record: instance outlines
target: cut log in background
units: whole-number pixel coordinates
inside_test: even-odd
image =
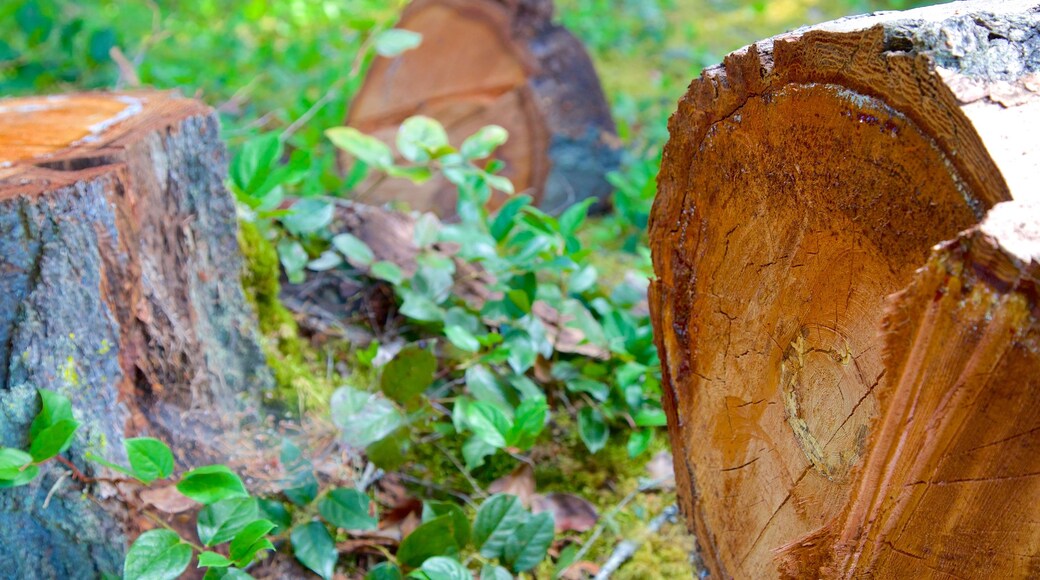
[[[83,456],[88,452],[125,465],[122,443],[127,436],[150,435],[170,442],[183,467],[213,460],[214,435],[230,425],[234,412],[255,401],[270,381],[258,340],[255,318],[242,293],[235,204],[225,187],[226,161],[215,115],[202,104],[157,93],[128,93],[0,100],[0,325],[0,445],[26,449],[30,422],[38,410],[37,387],[68,395],[81,426],[67,457],[91,475]],[[44,475],[28,486],[0,493],[0,560],[5,577],[85,578],[121,571],[126,540],[137,532],[124,504],[102,491],[85,500],[79,487],[67,481],[56,486],[61,469],[43,469]]]
[[[509,141],[495,154],[506,164],[502,174],[511,179],[517,191],[530,194],[537,206],[553,214],[586,197],[603,200],[611,191],[604,174],[618,166],[619,154],[614,124],[594,67],[582,44],[567,30],[552,23],[552,0],[414,0],[403,13],[397,27],[423,34],[422,47],[393,58],[376,58],[351,108],[347,124],[392,144],[399,125],[409,116],[420,114],[438,119],[445,127],[454,146],[483,126],[497,123],[509,131]],[[455,187],[439,177],[419,186],[403,180],[370,181],[360,187],[360,201],[377,204],[393,200],[405,201],[414,209],[448,217],[455,214]],[[490,205],[497,208],[506,198],[497,192]]]
[[[1040,207],[1010,201],[1034,198],[1040,158],[1034,137],[1040,123],[1040,2],[961,2],[925,9],[841,20],[763,41],[735,53],[694,81],[671,121],[649,233],[657,278],[651,284],[650,303],[662,364],[681,504],[712,574],[718,577],[1028,577],[1040,572],[1040,373],[1037,282]]]

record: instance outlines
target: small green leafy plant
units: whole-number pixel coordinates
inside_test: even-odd
[[[466,467],[473,470],[498,450],[520,454],[534,445],[551,413],[549,398],[568,400],[577,408],[580,437],[594,454],[605,446],[613,424],[632,428],[627,445],[633,457],[643,452],[665,419],[658,402],[659,370],[647,320],[634,314],[631,307],[641,298],[638,290],[622,285],[607,293],[577,234],[586,217],[590,202],[575,205],[556,218],[530,205],[531,198],[521,195],[508,199],[494,215],[486,209],[493,189],[511,193],[509,182],[494,174],[495,162],[477,166],[507,139],[503,129],[487,126],[454,149],[441,126],[432,119],[417,116],[404,122],[397,137],[398,154],[411,164],[395,166],[393,153],[386,144],[349,128],[328,130],[332,141],[362,162],[397,176],[426,179],[438,172],[458,187],[458,223],[446,224],[427,214],[416,220],[414,245],[419,249],[416,272],[407,276],[395,264],[374,261],[374,252],[353,235],[349,245],[334,244],[344,259],[320,259],[324,265],[391,283],[400,301],[400,313],[412,323],[417,341],[435,338],[437,355],[414,344],[401,350],[382,369],[376,390],[342,387],[333,397],[332,416],[349,444],[368,448],[369,456],[391,466],[416,437],[409,426],[430,425],[440,433],[453,431],[466,437],[462,450]],[[487,285],[487,298],[478,299],[455,292],[461,276],[479,271]],[[548,378],[532,372],[537,363],[549,368]],[[445,246],[455,247],[454,255],[446,255]],[[463,272],[458,263],[473,265]]]
[[[256,498],[250,496],[239,476],[225,465],[211,465],[190,470],[179,477],[176,488],[179,493],[203,505],[197,519],[197,530],[202,546],[187,541],[169,527],[142,532],[126,553],[123,578],[127,580],[161,580],[178,578],[197,556],[198,567],[207,569],[205,578],[250,578],[244,571],[260,554],[274,548],[268,536],[277,525],[261,516]],[[29,484],[39,474],[41,465],[53,459],[65,464],[82,480],[90,480],[61,455],[72,445],[79,423],[75,420],[70,399],[51,390],[39,389],[40,410],[29,427],[29,452],[11,448],[0,448],[0,487],[6,488]],[[171,478],[175,468],[174,455],[166,444],[153,437],[126,438],[123,445],[130,465],[121,466],[87,452],[87,459],[125,475],[144,485]]]

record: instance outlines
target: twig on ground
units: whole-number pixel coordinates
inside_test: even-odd
[[[591,548],[598,540],[603,531],[605,526],[605,522],[609,520],[619,512],[639,494],[652,489],[662,483],[663,479],[648,482],[639,486],[639,487],[628,494],[608,513],[601,517],[592,533],[576,554],[571,562],[571,564],[559,572],[558,576],[562,576],[572,566],[576,563],[580,562]]]
[[[599,572],[595,575],[594,580],[606,580],[634,555],[643,543],[642,539],[638,540],[627,539],[619,543]],[[666,522],[674,522],[678,513],[678,506],[674,504],[665,509],[659,515],[652,519],[646,529],[645,534],[657,533]]]
[[[449,458],[449,459],[464,476],[473,488],[477,496],[481,498],[487,497],[487,493],[482,489],[477,481],[473,478],[462,464],[457,460],[453,454],[440,445],[436,445],[437,449]]]
[[[404,481],[430,489],[451,495],[461,500],[476,510],[479,506],[474,502],[472,498],[466,494],[456,491],[446,487],[402,473],[398,473],[397,476]]]
[[[366,463],[366,464],[361,477],[357,483],[357,489],[361,492],[365,492],[367,488],[377,481],[382,478],[385,473],[382,469],[377,468],[375,464],[370,461]]]
[[[49,491],[42,505],[43,509],[47,508],[53,496],[58,490],[65,479],[71,475],[71,471],[64,471]]]

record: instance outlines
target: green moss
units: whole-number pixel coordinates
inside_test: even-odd
[[[627,579],[646,578],[690,578],[689,552],[694,548],[693,539],[681,524],[666,524],[656,535],[642,532],[650,520],[677,501],[674,491],[636,491],[649,477],[645,464],[658,453],[668,449],[667,437],[663,431],[657,433],[648,451],[634,459],[628,457],[626,442],[628,431],[614,435],[604,448],[595,454],[589,454],[580,439],[574,420],[567,413],[555,413],[553,428],[538,446],[545,457],[536,458],[535,480],[540,493],[555,491],[579,495],[594,504],[601,515],[604,532],[583,558],[600,564],[605,561],[618,543],[626,539],[644,542],[633,558],[622,566],[614,577]],[[628,495],[636,492],[625,507],[610,515]],[[579,535],[580,543],[587,542],[592,531]]]
[[[263,348],[276,383],[275,400],[295,409],[321,408],[326,407],[334,386],[334,378],[326,378],[324,358],[300,335],[298,326],[291,312],[279,301],[280,279],[280,267],[277,251],[253,223],[240,222],[239,241],[245,261],[243,276],[243,289],[247,298],[256,310],[260,329],[263,336]]]

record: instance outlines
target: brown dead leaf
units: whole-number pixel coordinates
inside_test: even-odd
[[[586,500],[576,495],[564,493],[551,493],[546,495],[536,495],[532,497],[531,508],[533,513],[551,512],[554,516],[556,531],[561,532],[570,530],[580,532],[588,531],[598,522],[598,514],[596,508]]]
[[[553,344],[556,351],[564,353],[576,354],[605,361],[611,355],[607,350],[586,341],[586,337],[580,330],[566,325],[573,317],[563,315],[557,310],[543,301],[538,300],[532,305],[532,313],[540,319],[546,330],[546,338]]]
[[[198,506],[199,504],[179,493],[174,485],[164,487],[144,489],[140,494],[141,500],[151,506],[162,512],[169,514],[176,514],[184,512]]]
[[[583,560],[572,564],[568,567],[565,573],[560,577],[566,580],[582,580],[589,577],[593,577],[600,572],[600,566],[593,562]]]
[[[511,494],[517,496],[525,507],[530,507],[535,490],[535,481],[532,467],[526,463],[520,463],[522,464],[511,473],[496,480],[489,485],[488,491],[492,493],[500,493]]]
[[[381,553],[378,547],[391,547],[396,545],[400,542],[394,538],[375,536],[352,538],[337,544],[337,551],[341,553],[347,553],[368,552]]]

